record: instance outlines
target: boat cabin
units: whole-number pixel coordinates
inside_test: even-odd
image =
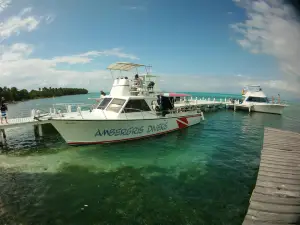
[[[169,93],[161,93],[158,86],[157,76],[150,74],[150,67],[140,64],[121,62],[117,62],[107,67],[111,72],[114,81],[109,95],[102,97],[94,108],[91,113],[95,116],[103,115],[107,118],[127,118],[132,116],[137,117],[157,118],[157,116],[164,116],[175,113],[175,102],[188,95],[183,94]],[[140,73],[137,69],[141,67],[145,67],[145,73]],[[115,71],[119,71],[118,75],[113,75]],[[190,111],[185,109],[185,112]]]
[[[162,93],[155,96],[106,96],[101,99],[97,107],[92,111],[96,114],[104,114],[108,117],[112,117],[127,118],[132,116],[137,117],[144,117],[146,116],[151,118],[155,117],[160,116],[164,117],[169,114],[177,113],[179,112],[179,108],[175,106],[176,98],[179,98],[183,96],[187,96],[189,95],[170,93]],[[187,105],[183,105],[180,109],[181,112],[187,112],[192,110],[186,109]]]
[[[95,110],[96,114],[100,110],[104,111],[106,115],[107,113],[113,115],[120,114],[118,115],[124,114],[128,115],[129,114],[139,115],[143,114],[142,116],[151,114],[156,117],[159,115],[165,116],[171,112],[169,111],[174,109],[174,102],[168,98],[159,95],[155,97],[135,96],[124,96],[116,97],[106,96],[102,98],[99,104]]]
[[[269,101],[267,97],[264,93],[260,85],[249,85],[245,87],[242,92],[244,98],[244,102],[251,103],[269,103]]]

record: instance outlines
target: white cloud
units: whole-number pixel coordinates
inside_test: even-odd
[[[26,14],[31,12],[32,10],[32,8],[30,7],[26,7],[28,8],[25,8],[21,11],[19,15],[22,16]]]
[[[25,31],[29,32],[32,31],[36,29],[40,22],[41,21],[37,18],[33,16],[28,16],[26,17],[24,16],[32,10],[30,8],[26,8],[21,11],[19,15],[10,17],[5,21],[0,23],[0,38],[3,40],[8,38],[14,34],[18,36],[21,31]]]
[[[282,87],[294,93],[296,87],[298,87],[298,93],[300,93],[300,65],[299,61],[300,55],[300,23],[297,19],[294,10],[288,5],[284,4],[283,0],[257,0],[253,1],[249,0],[233,0],[240,6],[246,9],[248,19],[244,22],[231,25],[234,30],[241,34],[241,38],[238,38],[237,42],[239,45],[253,53],[267,54],[277,59],[280,68],[284,75],[283,81],[272,83],[271,87]]]
[[[9,48],[5,46],[0,46],[0,57],[1,55],[0,61],[1,65],[5,63],[8,63],[12,61],[21,60],[31,54],[32,50],[33,52],[32,46],[27,45],[22,43],[18,43],[14,44],[10,47]],[[1,72],[3,72],[3,66],[0,67],[2,68]]]
[[[12,0],[0,0],[0,13],[3,11],[10,5],[11,1]]]
[[[63,63],[72,65],[89,63],[97,57],[104,56],[113,56],[118,58],[135,59],[139,59],[135,56],[121,51],[121,49],[117,48],[109,50],[99,51],[91,51],[80,54],[65,56],[54,57],[49,59],[33,58],[30,57],[35,48],[31,45],[27,45],[23,43],[17,43],[9,47],[5,46],[0,46],[0,65],[1,71],[0,76],[1,82],[1,86],[16,86],[22,88],[36,88],[42,85],[53,86],[57,86],[66,85],[76,87],[81,87],[92,88],[93,90],[97,89],[101,82],[101,87],[109,88],[111,84],[107,77],[110,76],[109,71],[103,70],[97,70],[86,72],[75,71],[71,69],[59,69],[59,64]]]
[[[132,54],[130,54],[122,52],[122,49],[118,48],[113,48],[113,49],[101,51],[90,51],[85,53],[69,56],[56,57],[52,59],[53,62],[58,63],[64,63],[73,64],[82,63],[82,64],[91,62],[94,58],[94,57],[105,56],[114,56],[120,58],[124,58],[134,60],[138,60],[139,58]]]
[[[132,5],[127,5],[122,7],[126,10],[130,10],[141,11],[147,10],[147,6],[145,5],[141,5],[139,1],[136,1],[136,5],[135,3],[134,5],[132,1]]]

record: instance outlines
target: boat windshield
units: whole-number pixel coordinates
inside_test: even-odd
[[[151,111],[150,107],[148,105],[144,99],[130,99],[127,103],[124,109],[125,114],[126,113],[141,112],[147,111]]]
[[[107,104],[108,105],[112,98],[104,98],[101,102],[97,108],[98,109],[102,109],[102,110],[106,108]]]
[[[252,96],[248,97],[246,101],[249,102],[255,102],[268,103],[269,102],[267,97],[250,97]]]
[[[126,101],[127,100],[122,99],[114,98],[109,105],[106,110],[107,111],[111,111],[117,113],[118,113],[123,106]]]

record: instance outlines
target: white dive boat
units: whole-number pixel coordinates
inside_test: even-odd
[[[242,91],[242,93],[243,99],[241,103],[238,100],[228,104],[228,107],[231,108],[245,110],[249,110],[249,112],[253,111],[255,112],[259,112],[275,114],[282,114],[284,109],[287,105],[283,104],[280,103],[280,97],[278,94],[278,99],[277,103],[275,103],[274,98],[270,101],[265,94],[262,89],[260,85],[247,85]]]
[[[156,83],[156,76],[150,75],[147,66],[138,64],[119,62],[113,64],[108,67],[112,74],[114,81],[109,95],[103,97],[95,107],[88,111],[67,112],[51,118],[51,122],[67,143],[71,145],[92,144],[100,144],[125,141],[163,134],[185,128],[199,123],[204,118],[202,112],[194,106],[174,107],[176,95],[172,93],[172,97],[161,94]],[[123,74],[132,70],[136,69],[135,79],[131,80]],[[139,67],[145,67],[146,73],[138,78],[137,76]],[[120,71],[120,73],[115,79],[112,71]]]

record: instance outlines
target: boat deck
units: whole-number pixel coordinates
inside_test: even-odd
[[[247,214],[242,225],[270,224],[274,225],[285,224],[300,224],[300,134],[292,132],[269,128],[266,128],[264,134],[264,142],[261,157],[260,165],[255,188],[252,194]]]

